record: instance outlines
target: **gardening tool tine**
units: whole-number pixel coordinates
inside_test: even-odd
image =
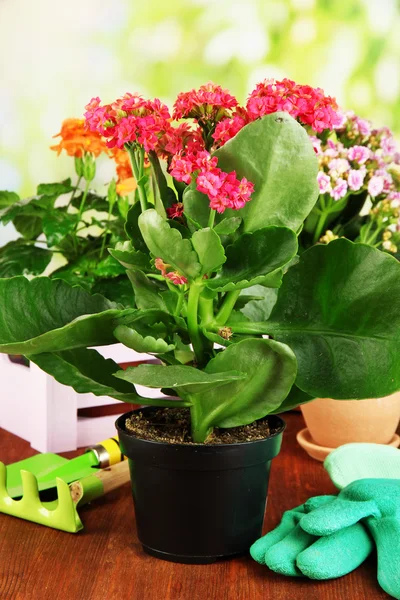
[[[39,493],[37,480],[35,476],[28,471],[22,470],[21,475],[22,482],[23,494],[21,501],[24,504],[29,503],[30,506],[40,508],[41,504]]]

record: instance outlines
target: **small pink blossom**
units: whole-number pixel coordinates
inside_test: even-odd
[[[231,118],[226,118],[218,123],[212,136],[214,140],[217,147],[220,147],[235,136],[249,121],[248,115],[246,110],[242,108],[238,108],[235,113]]]
[[[360,165],[364,164],[371,156],[371,152],[369,148],[364,146],[357,145],[350,148],[348,152],[348,159],[356,162]]]
[[[355,117],[355,122],[359,132],[362,136],[367,137],[371,134],[371,126],[370,122],[366,120],[359,117]]]
[[[364,170],[357,170],[353,169],[349,171],[348,176],[348,180],[347,178],[349,188],[353,191],[357,191],[360,190],[363,184],[366,173],[366,171]]]
[[[209,196],[209,198],[214,198],[220,195],[220,191],[223,184],[223,181],[218,173],[219,169],[215,169],[216,172],[208,171],[203,171],[198,175],[197,180],[197,189],[201,192]]]
[[[393,208],[397,208],[400,207],[400,191],[393,191],[388,195],[388,199],[391,203],[391,207]]]
[[[373,176],[370,180],[368,184],[368,192],[370,196],[374,198],[375,197],[382,193],[384,188],[384,178],[381,176]]]
[[[328,167],[331,171],[331,175],[334,176],[341,175],[350,170],[350,165],[347,159],[341,158],[337,158],[333,159],[329,162]]]
[[[320,193],[323,194],[330,192],[332,188],[331,187],[331,179],[328,175],[321,171],[319,171],[317,177]]]
[[[155,268],[161,271],[162,274],[165,278],[166,274],[166,271],[167,269],[170,265],[166,263],[160,258],[156,258],[155,261]]]
[[[396,152],[397,148],[397,146],[396,142],[392,136],[387,136],[389,137],[382,137],[381,142],[380,140],[380,145],[385,155],[390,155]]]
[[[189,283],[188,282],[187,278],[175,271],[166,274],[166,277],[172,281],[175,285],[183,285],[187,283]]]
[[[322,144],[321,140],[315,136],[310,136],[310,140],[313,146],[314,150],[314,152],[318,155],[322,154],[321,144]]]
[[[340,178],[338,178],[334,187],[330,193],[330,196],[334,198],[336,201],[342,198],[346,195],[348,187],[347,183],[344,179]]]
[[[191,179],[191,175],[194,170],[193,162],[189,159],[185,157],[180,158],[180,154],[176,154],[172,159],[169,171],[172,176],[178,181],[183,182],[190,185]]]
[[[182,202],[179,202],[175,203],[170,207],[166,209],[166,212],[169,219],[171,219],[180,218],[183,214],[184,210],[184,206]]]
[[[194,118],[201,122],[214,121],[218,121],[225,116],[229,115],[229,110],[237,106],[237,99],[228,92],[214,83],[210,82],[200,87],[198,90],[193,89],[188,92],[180,93],[174,105],[173,116],[176,120],[183,118]]]

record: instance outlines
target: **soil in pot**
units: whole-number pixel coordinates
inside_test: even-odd
[[[279,453],[285,424],[278,416],[272,415],[249,426],[218,430],[211,444],[193,444],[190,435],[189,411],[185,409],[163,409],[147,407],[120,416],[116,423],[122,451],[129,459],[138,538],[146,552],[161,559],[192,564],[202,564],[247,553],[252,543],[261,536],[271,461]]]
[[[190,429],[190,410],[186,408],[161,408],[154,411],[148,412],[138,411],[132,414],[126,421],[125,425],[127,430],[133,433],[136,437],[152,441],[174,444],[193,444]],[[215,428],[211,436],[207,439],[206,444],[234,444],[265,439],[280,431],[266,418],[247,425],[227,429]]]

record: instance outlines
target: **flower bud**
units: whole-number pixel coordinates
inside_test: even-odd
[[[83,175],[83,159],[80,157],[75,157],[74,161],[75,163],[75,170],[78,177],[82,177]]]
[[[116,183],[114,179],[112,179],[108,187],[107,195],[108,201],[111,207],[114,205],[117,199]]]
[[[86,153],[83,160],[83,176],[85,180],[89,182],[93,180],[95,176],[96,172],[96,163],[94,155],[91,153]]]

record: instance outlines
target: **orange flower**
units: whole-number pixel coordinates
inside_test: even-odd
[[[62,150],[65,150],[69,156],[78,157],[82,157],[84,153],[92,153],[97,157],[103,152],[109,153],[107,146],[99,134],[87,130],[84,125],[85,121],[81,119],[70,118],[63,121],[60,133],[53,137],[61,137],[59,144],[49,147],[53,150],[60,154]]]
[[[126,196],[137,188],[136,180],[133,175],[128,152],[122,149],[116,147],[111,150],[111,154],[117,164],[116,170],[118,178],[117,183],[117,194],[121,196]]]

